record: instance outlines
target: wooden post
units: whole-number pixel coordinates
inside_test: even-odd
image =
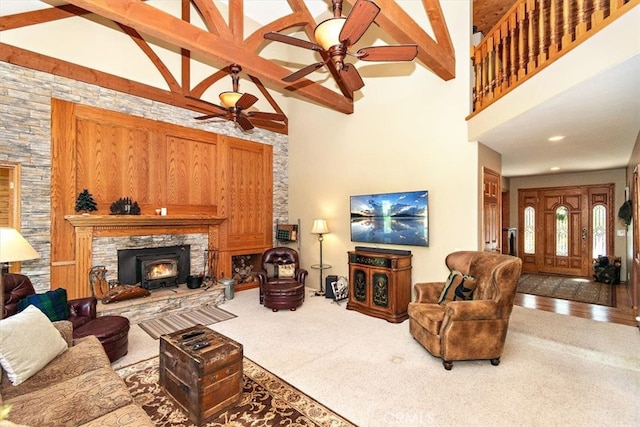
[[[537,66],[540,67],[546,61],[547,57],[546,47],[548,43],[547,33],[545,23],[545,0],[538,0],[538,49]]]
[[[586,7],[585,0],[577,0],[577,16],[576,35],[576,39],[580,37],[585,34],[587,30]]]
[[[548,49],[548,57],[552,57],[558,52],[559,48],[559,37],[560,28],[559,30],[558,9],[557,0],[550,0],[549,11],[549,25],[550,41]]]

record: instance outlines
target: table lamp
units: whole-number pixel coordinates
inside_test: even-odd
[[[0,264],[1,268],[0,273],[0,319],[4,314],[4,267],[5,263],[24,261],[39,258],[40,256],[35,250],[16,229],[9,227],[0,227]]]
[[[320,290],[316,295],[324,295],[325,293],[323,285],[323,269],[331,267],[323,264],[323,255],[322,251],[323,235],[330,233],[327,223],[325,219],[314,219],[313,226],[311,232],[313,234],[317,234],[320,245],[320,264],[312,267],[319,269],[320,277]]]

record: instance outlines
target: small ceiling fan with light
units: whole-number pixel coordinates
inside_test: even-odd
[[[357,0],[347,18],[342,16],[342,0],[332,0],[334,17],[324,21],[317,25],[314,31],[315,43],[274,32],[268,32],[263,35],[265,39],[276,41],[320,52],[323,57],[330,59],[347,87],[353,92],[362,88],[365,84],[353,64],[345,62],[346,56],[351,56],[363,61],[412,61],[417,55],[418,49],[416,44],[408,44],[381,46],[371,46],[362,48],[353,53],[348,50],[357,43],[374,21],[381,9],[373,2],[369,0]],[[281,79],[286,82],[293,82],[309,74],[327,64],[329,60],[325,60],[307,66]]]
[[[272,128],[284,127],[284,124],[276,122],[282,122],[286,120],[285,114],[254,111],[246,111],[258,101],[258,98],[252,94],[239,92],[239,74],[242,70],[241,66],[237,64],[232,64],[229,68],[232,79],[232,91],[226,91],[219,94],[219,96],[222,106],[200,99],[188,96],[189,98],[194,99],[207,104],[214,108],[217,112],[201,116],[195,117],[196,120],[208,120],[212,118],[221,117],[234,122],[244,131],[250,131],[255,127],[251,120],[252,118],[266,121]]]

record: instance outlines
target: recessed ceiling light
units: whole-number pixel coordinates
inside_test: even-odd
[[[555,167],[551,167],[550,170],[552,171],[556,171],[560,170],[560,167],[556,166]]]
[[[557,136],[553,136],[547,139],[550,140],[548,141],[555,142],[560,141],[564,139],[565,137],[566,136],[558,135]]]

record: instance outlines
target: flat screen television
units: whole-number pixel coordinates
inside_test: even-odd
[[[428,229],[428,191],[410,191],[410,192],[358,195],[350,197],[350,221],[351,241],[357,242],[422,246],[429,246]]]

